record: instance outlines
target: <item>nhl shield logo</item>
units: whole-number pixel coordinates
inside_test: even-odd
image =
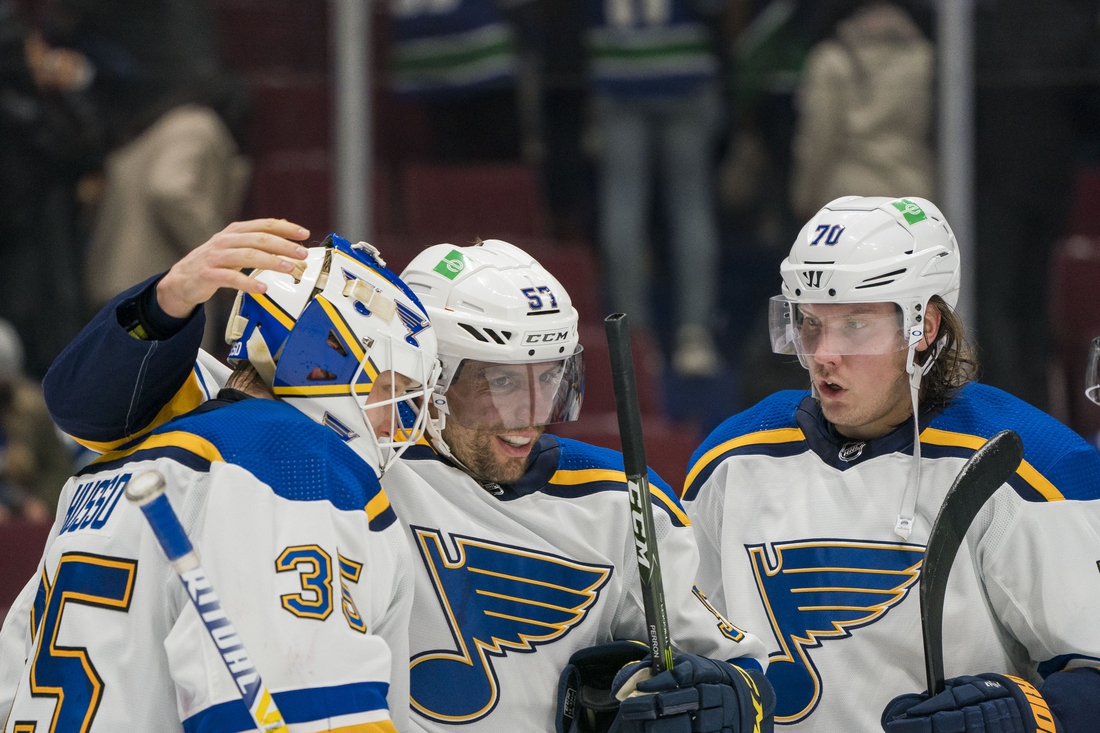
[[[846,462],[854,461],[860,457],[865,446],[865,442],[850,442],[842,446],[838,454],[839,459]]]

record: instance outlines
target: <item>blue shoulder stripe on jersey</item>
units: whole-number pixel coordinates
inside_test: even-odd
[[[386,701],[389,685],[382,682],[363,682],[329,687],[294,690],[271,693],[287,725],[321,721],[329,718],[384,709],[388,709]],[[243,701],[239,699],[214,705],[184,720],[183,726],[185,733],[234,733],[255,730],[255,725]]]
[[[604,491],[627,491],[622,454],[616,451],[561,437],[557,438],[560,449],[556,470],[541,491],[549,495],[564,498],[574,498]],[[670,518],[674,526],[690,526],[690,522],[672,488],[650,468],[648,474],[653,505],[663,510]]]
[[[1050,416],[1011,395],[990,386],[971,383],[961,389],[945,410],[935,418],[922,435],[922,450],[937,433],[941,435],[940,444],[965,444],[965,436],[987,439],[1004,429],[1012,429],[1020,435],[1025,448],[1024,462],[1018,472],[1019,482],[1010,482],[1020,491],[1019,484],[1024,482],[1032,490],[1020,492],[1024,499],[1035,500],[1035,492],[1046,500],[1100,500],[1100,454],[1073,431]],[[959,438],[941,437],[951,433]],[[967,447],[976,450],[976,445]]]
[[[76,475],[81,476],[117,469],[126,464],[141,461],[151,461],[160,458],[168,458],[195,471],[204,472],[209,471],[211,460],[180,446],[160,446],[128,452],[125,456],[111,460],[107,458],[110,454],[93,462],[79,471]]]
[[[729,418],[715,429],[691,456],[682,496],[686,502],[695,499],[701,487],[721,461],[732,455],[755,454],[783,457],[794,455],[808,450],[804,435],[798,425],[795,416],[800,403],[809,393],[805,391],[785,390],[774,394],[752,407]]]

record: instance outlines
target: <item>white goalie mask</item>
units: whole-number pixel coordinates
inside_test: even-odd
[[[775,353],[795,353],[807,369],[816,356],[866,356],[905,351],[912,413],[919,414],[920,381],[931,368],[946,341],[940,336],[922,365],[915,363],[917,348],[925,338],[924,321],[930,299],[938,294],[950,309],[956,305],[960,284],[960,257],[956,239],[939,208],[923,198],[843,197],[824,206],[802,229],[781,267],[782,294],[770,300],[770,336]],[[920,472],[919,421],[914,420],[914,466],[894,531],[906,540],[913,527]]]
[[[434,400],[439,419],[428,429],[437,448],[449,454],[439,435],[448,420],[474,430],[523,428],[577,420],[583,396],[584,370],[582,351],[578,337],[578,314],[564,288],[547,270],[521,249],[500,240],[488,240],[472,246],[436,245],[425,250],[410,263],[401,276],[426,307],[438,337],[442,371]]]
[[[279,398],[333,430],[380,472],[384,472],[403,451],[422,437],[427,421],[426,396],[431,394],[439,373],[436,336],[422,304],[398,277],[386,268],[376,249],[366,243],[352,244],[333,233],[321,247],[311,248],[305,261],[291,274],[260,270],[253,275],[269,287],[263,295],[239,293],[226,331],[230,362],[247,359]]]

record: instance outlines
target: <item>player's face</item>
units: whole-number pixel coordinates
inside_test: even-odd
[[[558,361],[533,364],[498,364],[482,362],[468,362],[446,392],[453,419],[447,421],[443,436],[456,458],[468,468],[475,478],[505,484],[518,480],[526,470],[529,454],[544,429],[542,425],[558,393],[562,374],[562,363]]]
[[[805,354],[814,388],[825,417],[846,437],[864,440],[883,436],[907,419],[911,413],[908,376],[905,370],[907,351],[903,348],[875,349],[878,353],[844,354],[830,353],[845,350],[834,345],[838,339],[877,337],[872,334],[854,336],[842,333],[846,328],[861,331],[882,324],[884,333],[876,335],[887,340],[896,338],[896,326],[892,325],[896,307],[893,303],[857,304],[817,304],[807,308],[807,315],[817,323],[826,324],[821,337],[811,342],[814,350],[807,348]],[[839,334],[830,330],[833,326],[842,330]]]
[[[384,405],[372,409],[372,405],[400,397],[406,393],[413,382],[408,376],[388,371],[379,374],[372,387],[366,402],[366,414],[377,438],[382,439],[391,439],[395,430],[396,412],[393,405]]]

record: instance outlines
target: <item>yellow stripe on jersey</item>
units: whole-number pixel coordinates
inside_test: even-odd
[[[805,439],[804,434],[800,428],[782,428],[751,433],[737,437],[717,445],[702,456],[690,470],[685,480],[684,487],[685,492],[702,470],[717,457],[730,450],[749,445],[766,444],[774,444],[800,441]]]
[[[197,435],[182,431],[173,431],[153,436],[137,445],[124,450],[110,452],[105,454],[92,463],[97,464],[117,460],[131,455],[139,451],[155,448],[174,447],[180,448],[202,457],[212,462],[225,462],[219,450],[209,441]]]
[[[987,439],[968,434],[940,430],[933,428],[926,428],[921,434],[921,442],[934,445],[963,447],[976,450],[986,443]],[[1016,472],[1048,501],[1058,501],[1066,499],[1057,488],[1035,468],[1025,460],[1021,462]]]
[[[380,487],[378,492],[366,505],[365,510],[368,517],[368,522],[374,519],[390,507],[390,503],[384,490]]]
[[[113,441],[94,441],[82,439],[76,436],[71,436],[80,444],[98,453],[107,453],[132,440],[148,433],[177,416],[190,412],[205,401],[206,396],[201,387],[196,373],[193,369],[186,381],[172,398],[158,413],[149,424],[134,433]]]
[[[582,469],[578,470],[557,470],[548,483],[553,485],[574,486],[601,481],[607,481],[626,484],[626,472],[610,469]],[[690,520],[686,514],[676,503],[658,487],[650,483],[649,486],[651,495],[656,498],[685,526],[691,526]]]

